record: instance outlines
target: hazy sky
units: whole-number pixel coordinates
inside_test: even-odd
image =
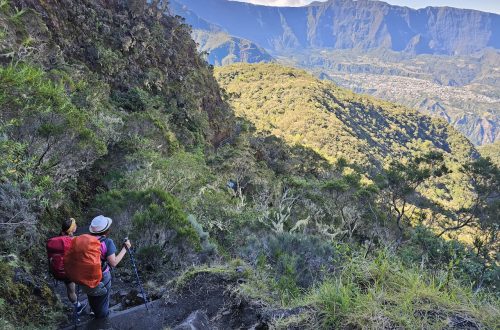
[[[500,13],[500,0],[385,0],[384,2],[397,5],[406,6],[414,8],[423,8],[429,6],[447,6],[461,8],[467,8],[491,12]],[[314,0],[238,0],[236,1],[258,4],[277,6],[299,6],[311,3]]]

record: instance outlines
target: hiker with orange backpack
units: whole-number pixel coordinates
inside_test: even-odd
[[[122,249],[116,254],[117,249],[112,239],[107,237],[112,223],[112,219],[101,215],[93,219],[89,228],[90,234],[81,235],[73,240],[70,249],[64,258],[64,265],[67,271],[68,277],[82,286],[83,290],[87,294],[90,306],[96,318],[104,318],[108,316],[109,312],[109,301],[111,286],[111,276],[110,267],[116,267],[124,257],[131,244],[129,240],[124,241]]]
[[[80,315],[85,309],[87,305],[87,302],[81,304],[78,300],[76,292],[76,284],[68,278],[64,266],[63,259],[65,252],[69,250],[75,232],[77,228],[76,220],[73,218],[68,218],[62,222],[60,235],[48,240],[46,245],[49,264],[49,269],[53,277],[57,280],[62,281],[65,283],[68,299],[74,306],[78,315]]]

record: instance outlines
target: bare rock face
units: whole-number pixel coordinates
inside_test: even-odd
[[[197,310],[192,313],[179,325],[174,328],[174,330],[210,330],[211,328],[209,324],[209,321],[207,316],[203,311]]]

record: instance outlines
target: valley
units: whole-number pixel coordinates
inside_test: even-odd
[[[498,72],[496,68],[496,44],[495,16],[476,12],[430,8],[416,12],[375,2],[334,0],[300,9],[268,9],[218,0],[183,0],[179,7],[187,18],[173,14],[168,1],[126,0],[0,0],[0,291],[0,329],[7,329],[198,329],[274,329],[278,330],[427,329],[468,330],[497,329],[500,317],[499,256],[500,173],[497,142],[478,147],[449,123],[467,112],[467,125],[478,137],[477,143],[494,139],[486,124],[496,116]],[[222,15],[226,23],[236,23],[240,32],[275,34],[257,41],[200,16]],[[318,24],[336,16],[335,30],[347,32],[335,40]],[[433,109],[438,115],[432,117],[413,108],[418,104]],[[260,16],[241,17],[230,14],[229,7]],[[458,28],[448,21],[456,16],[470,22]],[[424,19],[431,25],[418,30],[414,25]],[[367,94],[378,94],[399,100],[395,103]],[[471,98],[480,100],[478,108],[465,103]],[[192,11],[185,6],[196,3],[203,11]],[[310,29],[298,31],[306,16]],[[66,242],[56,248],[46,242]],[[411,107],[401,104],[415,98]]]
[[[442,118],[462,132],[476,145],[495,143],[500,137],[499,123],[500,109],[500,56],[497,32],[500,24],[499,15],[449,8],[431,8],[416,10],[368,1],[345,2],[332,0],[303,7],[283,8],[260,6],[223,0],[210,0],[210,10],[202,9],[200,0],[175,0],[172,5],[175,11],[186,18],[194,28],[193,37],[198,41],[199,49],[214,54],[207,57],[211,64],[220,65],[236,62],[268,62],[274,59],[285,65],[306,69],[322,79],[328,79],[355,92],[367,94],[416,109],[424,113]],[[222,33],[247,38],[257,45],[251,48],[259,51],[248,58],[233,55],[235,47],[229,48],[213,42],[208,43],[206,35],[216,35]],[[475,22],[463,30],[447,26],[444,21],[458,18]],[[366,21],[353,16],[352,11],[359,11]],[[233,17],[239,17],[241,24],[237,20],[221,16],[221,12]],[[475,45],[474,49],[465,47],[463,43]],[[360,22],[357,26],[352,25],[351,20]],[[442,21],[434,20],[436,14]],[[227,56],[225,63],[219,59]],[[393,26],[401,28],[399,32]],[[479,39],[472,41],[479,34]]]

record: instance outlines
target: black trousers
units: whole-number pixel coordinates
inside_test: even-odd
[[[97,296],[88,295],[88,299],[91,309],[94,313],[96,318],[106,318],[109,314],[109,307],[111,288],[111,272],[107,270],[103,275],[102,283],[105,284],[106,292],[105,294]]]

